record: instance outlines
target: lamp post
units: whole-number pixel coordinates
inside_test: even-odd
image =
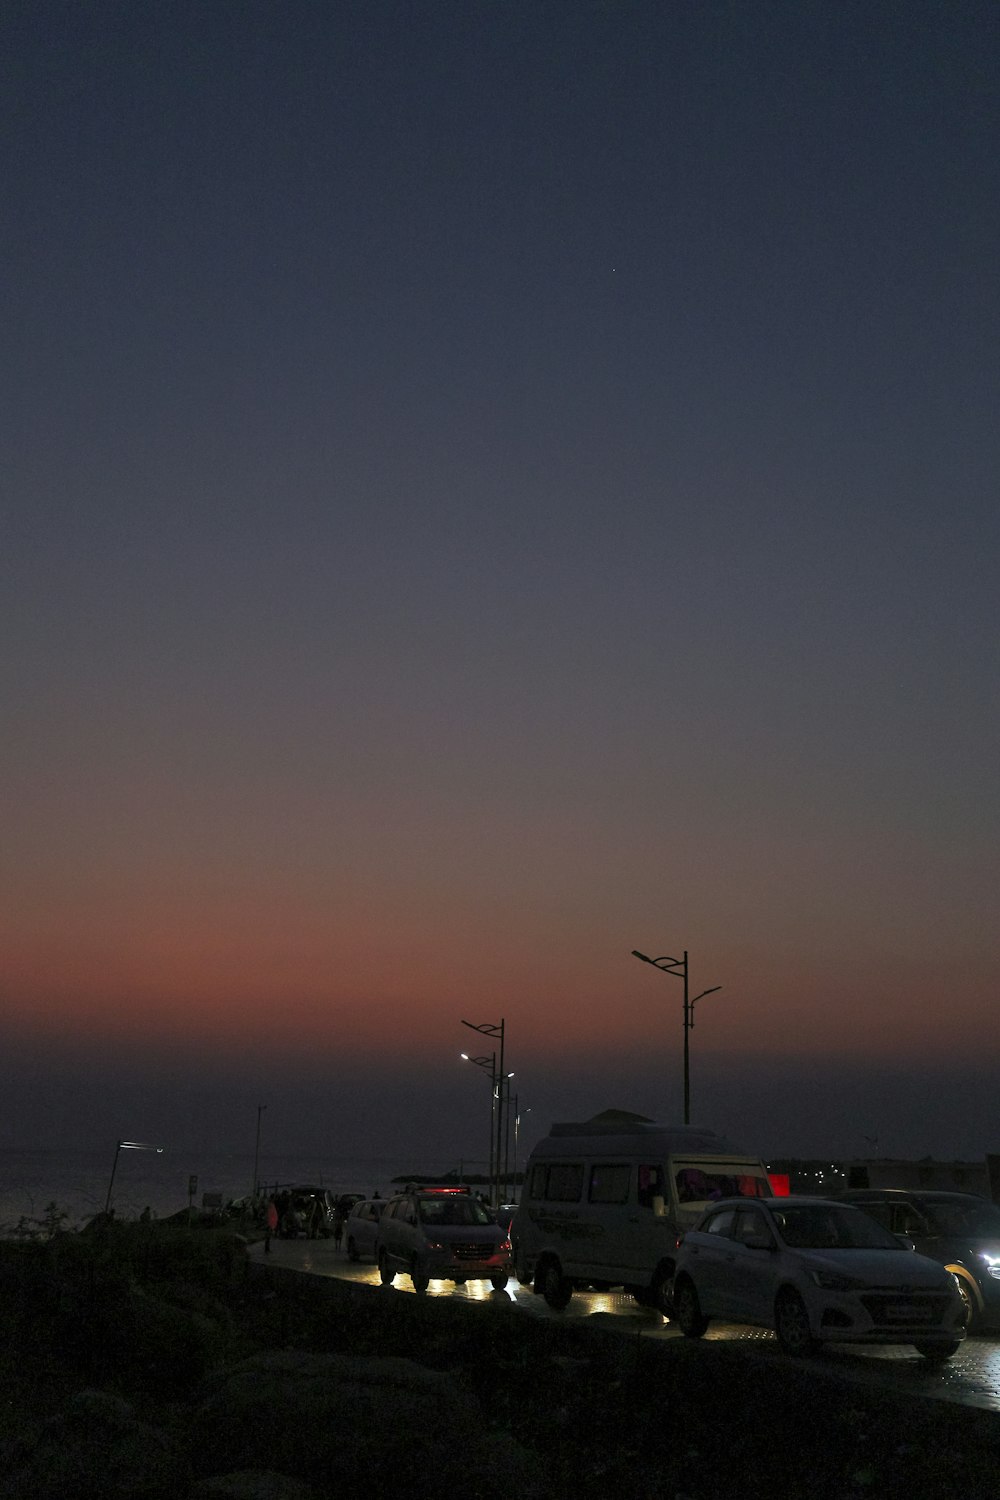
[[[504,1077],[505,1022],[502,1018],[498,1023],[473,1023],[463,1020],[462,1024],[485,1036],[499,1041],[499,1077]],[[496,1139],[496,1148],[493,1157],[496,1193],[494,1202],[499,1205],[499,1175],[503,1136],[504,1110],[503,1089],[500,1088],[497,1100]]]
[[[257,1105],[257,1119],[255,1149],[252,1194],[252,1202],[255,1203],[258,1195],[258,1179],[262,1113],[266,1111],[267,1105]]]
[[[105,1217],[110,1213],[113,1186],[120,1152],[126,1150],[153,1151],[158,1154],[162,1154],[164,1147],[126,1140],[117,1140],[112,1170],[107,1192],[105,1208]]]
[[[503,1099],[503,1199],[500,1195],[500,1175],[498,1170],[498,1185],[497,1208],[502,1201],[506,1202],[509,1196],[510,1178],[510,1124],[511,1080],[514,1075],[512,1071],[498,1078],[496,1091],[498,1099]]]
[[[514,1112],[513,1147],[513,1190],[514,1202],[518,1201],[517,1167],[518,1159],[519,1135],[521,1119],[521,1112],[518,1107],[518,1095],[515,1093],[513,1102]],[[526,1114],[531,1112],[531,1108],[527,1107],[522,1113]]]
[[[488,1180],[491,1192],[494,1179],[494,1127],[496,1102],[496,1054],[473,1057],[463,1052],[461,1058],[488,1072],[490,1080],[491,1100],[490,1126],[489,1131],[488,1173]]]
[[[683,980],[683,1086],[684,1124],[690,1124],[690,1086],[689,1035],[694,1023],[694,1006],[698,1000],[721,989],[721,986],[714,986],[689,999],[688,951],[684,950],[681,960],[670,956],[651,958],[637,950],[632,950],[632,955],[644,962]]]

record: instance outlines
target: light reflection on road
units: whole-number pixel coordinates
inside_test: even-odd
[[[979,1336],[967,1339],[957,1354],[943,1366],[931,1366],[909,1346],[870,1347],[842,1346],[829,1348],[801,1364],[903,1394],[920,1395],[1000,1411],[1000,1338]],[[605,1293],[575,1293],[566,1311],[554,1312],[541,1297],[511,1278],[506,1291],[494,1292],[487,1281],[471,1281],[460,1287],[446,1281],[432,1280],[426,1293],[415,1294],[408,1274],[399,1273],[392,1289],[403,1294],[450,1298],[468,1302],[509,1301],[522,1313],[540,1319],[589,1318],[603,1327],[627,1335],[665,1341],[681,1337],[678,1329],[658,1313],[639,1307],[631,1297],[617,1290]],[[328,1241],[274,1241],[270,1256],[264,1256],[262,1243],[251,1246],[250,1255],[255,1261],[381,1288],[379,1273],[371,1262],[350,1263],[345,1252]],[[752,1347],[756,1357],[785,1359],[772,1333],[739,1325],[713,1323],[705,1338]]]

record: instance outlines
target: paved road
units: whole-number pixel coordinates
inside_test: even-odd
[[[966,1339],[959,1352],[943,1366],[932,1367],[908,1346],[866,1348],[840,1345],[804,1360],[802,1364],[902,1393],[931,1397],[1000,1412],[1000,1337],[979,1336]],[[509,1298],[523,1315],[546,1319],[591,1318],[623,1334],[659,1339],[682,1337],[676,1327],[657,1313],[638,1307],[631,1298],[620,1292],[575,1294],[565,1312],[556,1313],[540,1298],[511,1279],[506,1292],[494,1293],[487,1282],[470,1282],[461,1288],[443,1281],[432,1281],[426,1297],[450,1297],[471,1303],[497,1297]],[[330,1241],[273,1241],[269,1262],[311,1274],[380,1287],[378,1272],[370,1263],[353,1264]],[[771,1333],[738,1325],[713,1324],[705,1338],[750,1345],[765,1358],[786,1359]],[[409,1277],[400,1273],[393,1286],[401,1293],[414,1294]],[[251,1256],[264,1262],[263,1243],[252,1245]]]

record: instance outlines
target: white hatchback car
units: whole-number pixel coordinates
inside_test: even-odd
[[[363,1258],[374,1260],[376,1256],[376,1246],[379,1223],[386,1199],[370,1199],[354,1202],[344,1226],[344,1239],[348,1258],[355,1263]]]
[[[803,1355],[821,1343],[912,1344],[927,1360],[949,1359],[965,1336],[967,1314],[954,1276],[938,1263],[916,1253],[862,1211],[845,1204],[819,1198],[797,1197],[765,1200],[728,1199],[716,1203],[683,1238],[677,1254],[673,1286],[673,1314],[684,1336],[701,1338],[712,1318],[773,1328],[783,1348],[790,1354]]]

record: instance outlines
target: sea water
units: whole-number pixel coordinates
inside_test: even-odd
[[[213,1203],[220,1196],[223,1204],[248,1196],[254,1187],[253,1156],[193,1151],[186,1152],[120,1149],[112,1145],[107,1151],[79,1150],[0,1150],[0,1237],[14,1233],[23,1219],[28,1227],[44,1217],[50,1203],[67,1216],[66,1227],[77,1228],[105,1208],[109,1193],[118,1219],[137,1219],[147,1207],[154,1217],[165,1217],[188,1207],[201,1208],[206,1197]],[[352,1192],[389,1197],[397,1181],[436,1175],[431,1162],[402,1158],[348,1158],[306,1153],[293,1157],[262,1157],[257,1165],[257,1180],[264,1189],[280,1184],[306,1183],[329,1188],[333,1193]]]

